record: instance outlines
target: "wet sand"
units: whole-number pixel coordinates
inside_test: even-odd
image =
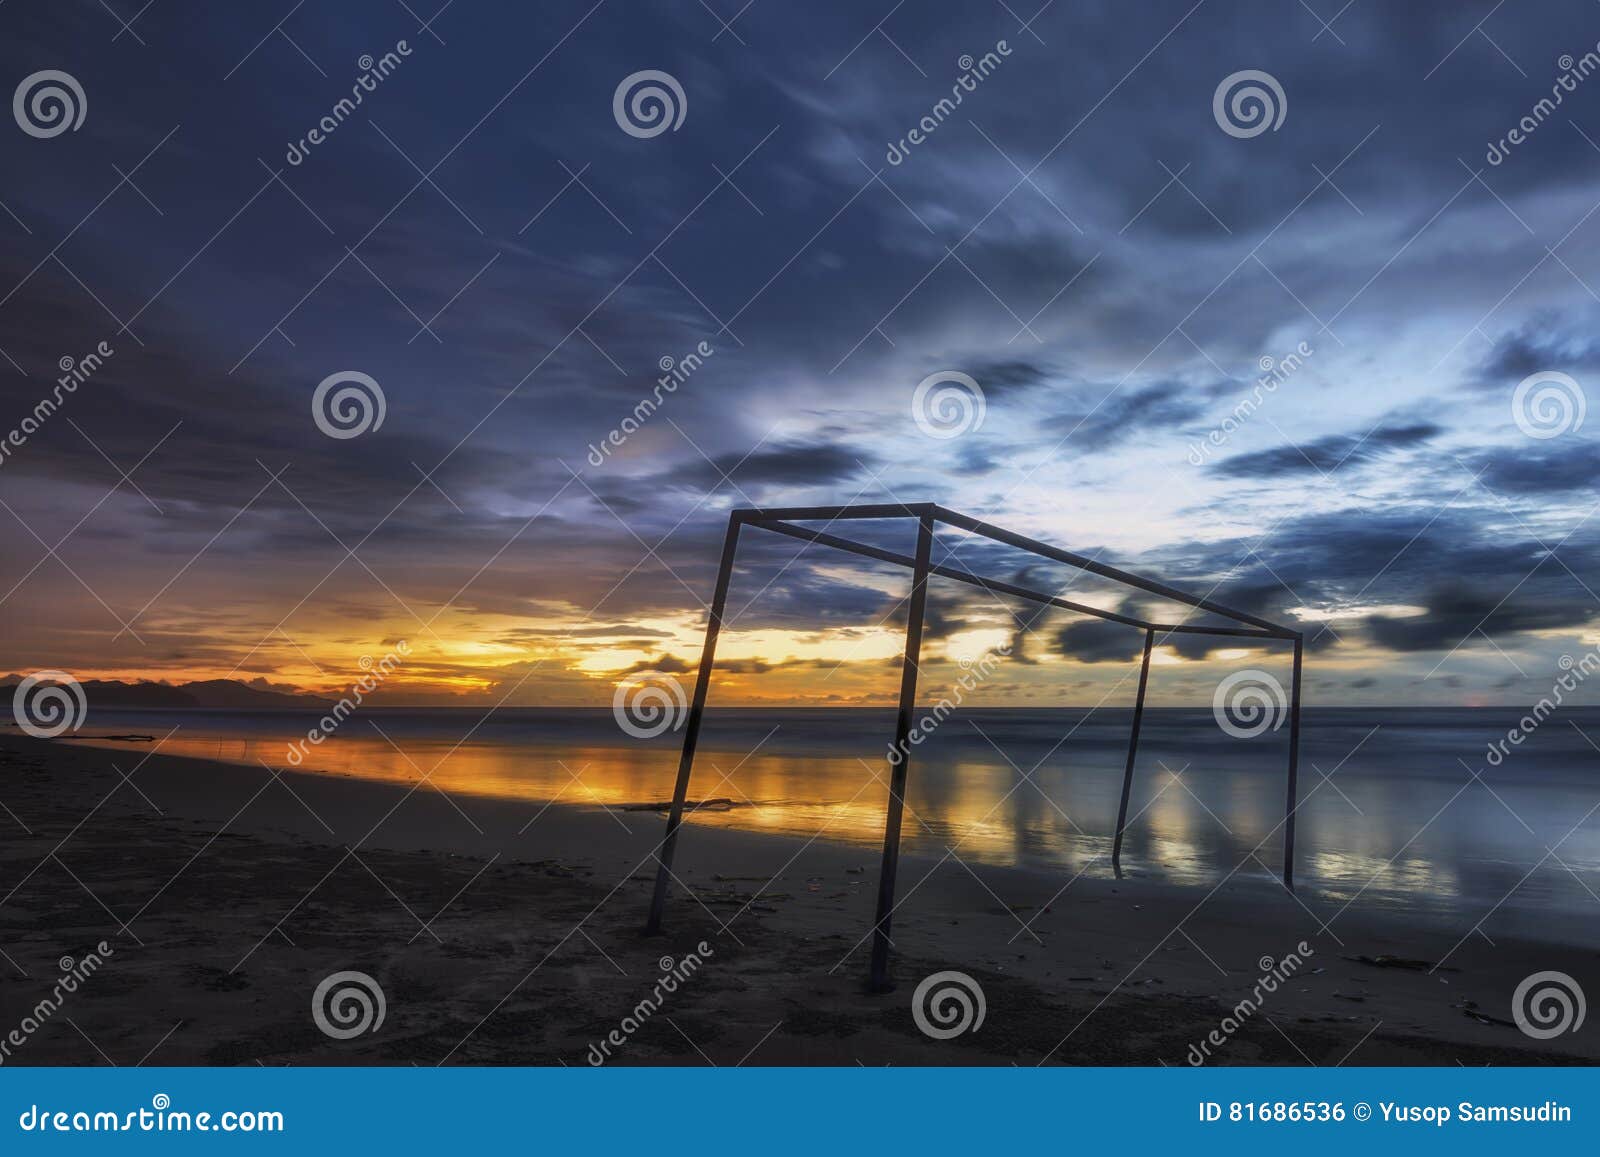
[[[609,1049],[612,1064],[1183,1064],[1262,978],[1304,942],[1311,952],[1209,1056],[1208,1064],[1479,1064],[1592,1062],[1600,1053],[1600,1026],[1536,1041],[1510,1023],[1516,984],[1535,971],[1595,976],[1595,951],[1501,934],[1491,913],[1465,912],[1456,931],[1409,927],[1403,916],[1304,902],[1269,884],[1254,863],[1210,889],[966,865],[954,857],[904,857],[895,927],[897,991],[870,996],[863,985],[878,863],[858,847],[691,823],[683,830],[665,936],[641,935],[662,823],[659,814],[475,797],[369,781],[46,742],[8,733],[0,744],[0,1037],[30,1016],[60,976],[58,960],[110,947],[102,966],[5,1056],[5,1064],[587,1064],[591,1046],[616,1030],[628,1039]],[[324,1035],[312,1017],[312,994],[324,976],[354,969],[375,977],[386,999],[382,1026],[344,1041]],[[920,979],[946,969],[968,973],[983,990],[982,1027],[945,1040],[925,1036],[911,1014]],[[677,970],[702,941],[710,950],[689,977],[639,1017],[668,957]],[[1360,962],[1386,956],[1443,965],[1415,971]]]

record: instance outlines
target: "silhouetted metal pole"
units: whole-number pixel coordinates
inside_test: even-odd
[[[931,512],[920,516],[905,644],[895,748],[901,758],[891,762],[891,776],[871,960],[869,986],[873,992],[886,992],[892,988],[888,972],[891,918],[893,913],[904,795],[910,755],[909,737],[914,711],[934,522]]]
[[[685,724],[683,748],[664,838],[658,854],[658,869],[646,929],[649,934],[660,933],[666,893],[701,724],[736,551],[740,524],[739,516],[732,516],[729,521],[708,620],[692,704]]]
[[[1290,706],[1289,759],[1287,782],[1287,804],[1283,880],[1287,889],[1293,891],[1293,879],[1297,801],[1297,771],[1298,767],[1303,637],[1297,635],[1294,642],[1293,667]]]
[[[1114,840],[1112,861],[1115,874],[1121,878],[1120,855],[1124,837],[1147,685],[1150,661],[1154,639],[1154,630],[1148,630],[1146,635],[1127,758]]]

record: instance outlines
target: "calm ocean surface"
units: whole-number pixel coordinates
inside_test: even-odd
[[[1308,709],[1302,740],[1297,880],[1302,894],[1468,923],[1494,908],[1497,925],[1586,942],[1600,939],[1600,752],[1600,709],[1570,709],[1550,717],[1497,768],[1486,765],[1486,748],[1519,720],[1514,708]],[[976,709],[950,716],[912,757],[904,834],[906,850],[942,855],[948,847],[966,861],[1107,875],[1131,712],[1127,710]],[[623,732],[608,709],[433,709],[365,708],[307,757],[302,767],[409,784],[426,771],[447,791],[596,807],[670,798],[681,732],[641,741]],[[1281,866],[1288,728],[1243,740],[1225,735],[1205,709],[1152,709],[1146,713],[1122,863],[1129,874],[1206,887],[1225,879],[1264,881]],[[893,730],[892,709],[725,709],[708,711],[690,798],[726,797],[745,807],[696,814],[692,821],[858,843],[868,864],[882,837],[887,745]],[[287,744],[317,722],[298,711],[101,711],[94,711],[83,732],[169,734],[162,752],[287,767]]]

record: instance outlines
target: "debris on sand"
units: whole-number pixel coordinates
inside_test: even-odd
[[[547,876],[557,878],[574,878],[578,875],[574,869],[562,864],[558,860],[550,859],[543,859],[525,863],[519,866],[526,869],[539,869]],[[448,858],[457,858],[454,853],[444,853]]]
[[[1518,1027],[1514,1022],[1487,1014],[1480,1011],[1476,1001],[1467,1000],[1453,1007],[1459,1007],[1465,1016],[1482,1024],[1509,1027]]]
[[[1459,970],[1424,960],[1402,957],[1386,954],[1382,954],[1375,956],[1362,955],[1350,956],[1343,956],[1342,959],[1374,967],[1398,969],[1417,972],[1446,971],[1457,971]]]
[[[792,893],[784,892],[758,891],[751,893],[730,889],[723,891],[703,891],[700,895],[701,902],[707,905],[735,905],[741,907],[754,906],[759,910],[765,910],[756,901],[786,901],[794,898]]]
[[[737,802],[725,796],[706,800],[685,800],[684,809],[691,812],[703,810],[714,811],[726,811],[742,807],[754,807],[753,802]],[[659,801],[625,804],[619,805],[618,810],[629,812],[638,812],[653,811],[660,812],[671,811],[672,800]]]

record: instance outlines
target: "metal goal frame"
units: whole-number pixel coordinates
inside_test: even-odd
[[[741,529],[748,526],[910,569],[912,576],[896,731],[896,748],[903,757],[892,765],[873,936],[869,984],[874,992],[892,988],[889,976],[890,925],[894,907],[904,795],[910,760],[908,737],[912,727],[929,576],[947,578],[986,590],[1143,629],[1145,637],[1111,861],[1118,875],[1152,652],[1158,634],[1205,634],[1293,643],[1293,670],[1288,712],[1289,725],[1283,884],[1293,890],[1303,633],[1014,532],[931,503],[740,509],[730,512],[691,705],[685,722],[682,753],[664,837],[656,856],[658,865],[646,931],[660,933],[667,892]],[[931,561],[935,527],[949,526],[1232,621],[1231,625],[1151,622]],[[908,556],[794,523],[900,518],[918,520],[916,555]]]

